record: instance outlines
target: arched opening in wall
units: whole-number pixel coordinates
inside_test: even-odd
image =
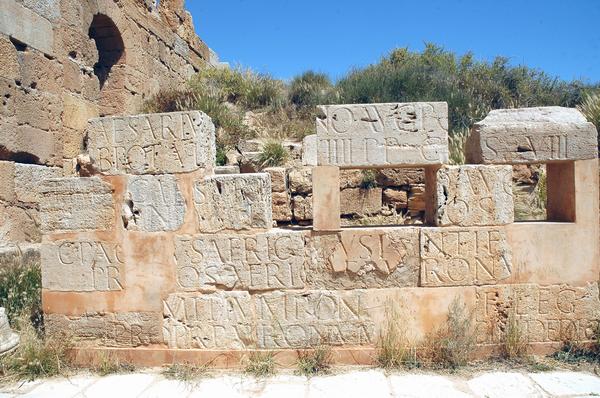
[[[94,72],[100,83],[101,91],[107,83],[114,65],[124,62],[125,48],[121,35],[117,27],[114,23],[107,15],[97,14],[94,17],[89,29],[89,37],[95,41],[99,56],[98,62],[94,66]]]

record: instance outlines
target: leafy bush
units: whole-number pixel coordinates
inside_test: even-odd
[[[326,74],[307,71],[293,79],[289,86],[289,101],[293,104],[299,107],[312,107],[329,103],[334,99],[334,88],[329,78]]]
[[[376,174],[374,170],[366,169],[361,170],[362,177],[360,185],[361,189],[371,189],[377,186],[376,178]]]
[[[17,247],[14,252],[4,254],[1,259],[0,270],[0,306],[4,307],[12,327],[17,327],[16,322],[17,318],[24,314],[29,317],[35,326],[40,326],[42,322],[41,299],[41,272],[39,254],[33,251],[23,251]]]
[[[317,375],[326,374],[329,372],[332,364],[332,352],[330,346],[319,346],[313,350],[305,351],[298,351],[297,369],[296,374],[303,375],[309,377]]]
[[[244,369],[245,373],[252,375],[258,378],[262,378],[271,376],[275,374],[275,365],[274,354],[271,352],[253,352],[248,356]]]
[[[270,141],[265,143],[261,152],[259,156],[258,160],[262,168],[269,167],[273,167],[280,166],[284,164],[288,158],[288,153],[281,143],[276,141]]]

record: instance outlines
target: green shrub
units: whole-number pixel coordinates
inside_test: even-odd
[[[271,376],[275,374],[275,365],[274,354],[271,352],[252,352],[246,360],[246,363],[244,369],[245,373],[252,375],[258,378],[263,378]]]
[[[330,102],[334,99],[334,88],[329,78],[326,74],[307,71],[293,79],[289,86],[289,101],[293,104],[299,107],[313,107],[317,105],[324,105]]]
[[[329,373],[332,363],[332,352],[330,346],[320,346],[312,350],[298,352],[297,369],[297,374],[309,377]]]
[[[360,185],[361,189],[371,189],[377,186],[376,178],[376,174],[374,170],[366,169],[361,170],[362,177]]]
[[[5,308],[12,327],[18,326],[15,321],[19,317],[23,314],[27,314],[35,326],[40,326],[42,321],[41,300],[41,272],[39,255],[33,251],[22,251],[17,247],[15,251],[11,253],[3,254],[1,258],[0,269],[0,306]]]
[[[272,167],[281,166],[285,163],[289,155],[287,150],[283,146],[280,142],[274,141],[270,141],[265,143],[261,152],[259,156],[258,160],[262,168],[268,167]]]

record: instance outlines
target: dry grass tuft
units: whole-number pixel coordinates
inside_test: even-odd
[[[381,367],[387,370],[405,368],[414,368],[419,366],[416,353],[416,349],[413,343],[407,336],[406,322],[400,315],[398,310],[394,307],[388,307],[387,321],[385,329],[380,334],[378,344],[377,364]]]
[[[269,377],[275,374],[275,365],[274,354],[271,352],[253,352],[245,359],[245,363],[244,370],[246,374],[252,375],[258,378],[264,378]]]
[[[503,358],[511,360],[522,359],[526,357],[528,352],[528,339],[519,321],[514,312],[511,312],[508,317],[503,336],[501,348],[501,354]]]
[[[188,383],[192,383],[197,381],[209,375],[209,365],[196,365],[185,363],[175,363],[163,369],[161,373],[164,377],[168,379],[177,380]]]
[[[303,375],[309,377],[329,373],[332,365],[332,354],[331,347],[323,345],[312,350],[304,351],[298,351],[297,369],[296,374]]]

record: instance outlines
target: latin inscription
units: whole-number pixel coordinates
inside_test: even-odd
[[[275,232],[250,236],[217,234],[212,235],[185,236],[176,238],[177,283],[180,290],[193,291],[215,288],[231,290],[263,290],[304,288],[304,235],[300,232]]]
[[[254,340],[253,328],[254,316],[254,311],[250,295],[246,292],[222,292],[213,294],[172,294],[164,302],[164,318],[163,331],[164,341],[170,348],[189,349],[243,349],[253,344]]]
[[[321,291],[309,291],[307,292],[276,292],[260,295],[255,297],[257,322],[257,344],[259,348],[295,348],[314,347],[321,344],[336,345],[366,345],[374,343],[374,324],[366,313],[364,291],[337,292]]]
[[[423,228],[421,232],[421,286],[449,286],[495,284],[509,277],[512,271],[512,256],[507,241],[505,231],[501,228]]]
[[[124,289],[121,280],[121,275],[125,261],[121,245],[109,242],[81,240],[82,241],[61,241],[43,244],[41,252],[43,267],[43,288],[58,291],[114,291]]]
[[[359,166],[384,166],[440,164],[447,161],[448,154],[447,129],[447,105],[443,103],[395,103],[391,104],[335,105],[321,107],[326,117],[322,119],[317,119],[318,165]]]
[[[477,307],[476,317],[479,344],[496,344],[502,342],[512,317],[518,322],[527,341],[531,343],[541,342],[586,341],[593,340],[600,316],[600,303],[598,297],[598,286],[595,282],[583,287],[574,287],[563,285],[548,286],[526,285],[507,285],[499,287],[477,288]]]
[[[215,149],[214,126],[209,117],[198,111],[123,117],[110,117],[91,120],[88,127],[88,150],[96,168],[107,174],[153,174],[189,172],[205,167],[213,166],[215,159]]]

